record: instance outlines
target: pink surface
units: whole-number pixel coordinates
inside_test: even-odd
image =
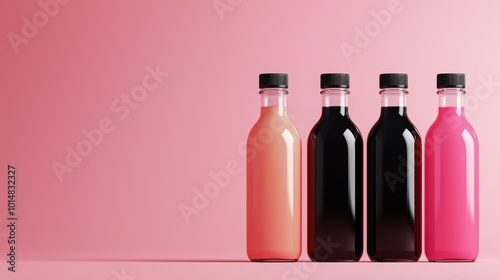
[[[292,280],[346,279],[359,280],[371,279],[406,280],[436,279],[441,280],[456,280],[469,279],[496,280],[500,279],[499,261],[478,261],[474,263],[463,264],[457,263],[429,263],[425,262],[415,263],[373,263],[369,262],[353,263],[320,263],[306,262],[284,263],[216,262],[63,262],[34,262],[30,261],[25,263],[19,273],[13,274],[0,270],[0,279],[17,280],[40,279],[82,279],[105,280],[125,280],[188,279],[205,279],[209,280],[234,279],[248,280],[261,279]]]
[[[347,72],[351,74],[350,114],[365,138],[379,114],[378,74],[382,72],[405,72],[410,75],[409,116],[423,136],[437,115],[436,74],[440,72],[463,72],[467,74],[466,112],[480,139],[480,260],[500,259],[498,205],[500,173],[493,171],[499,158],[497,125],[500,85],[499,1],[427,1],[391,0],[361,1],[250,1],[236,0],[204,1],[158,0],[136,1],[73,1],[50,8],[51,16],[45,20],[42,7],[35,1],[1,1],[0,49],[1,121],[0,169],[11,163],[18,167],[18,251],[20,259],[110,259],[183,260],[218,259],[245,260],[245,163],[243,149],[247,134],[259,115],[258,74],[262,72],[288,72],[290,78],[289,113],[300,134],[305,137],[320,115],[319,74],[325,72]],[[203,204],[192,204],[201,198],[204,186],[210,183],[220,184],[220,193]],[[0,260],[6,257],[6,227],[0,228]],[[5,223],[6,197],[4,193],[0,198],[0,222]],[[233,172],[227,185],[217,179],[221,172]],[[335,267],[321,266],[317,273],[332,275]],[[185,218],[178,208],[192,206],[193,214]],[[39,28],[22,27],[35,16]],[[370,272],[355,265],[347,268],[354,273]],[[428,265],[438,274],[451,267]],[[225,265],[207,265],[209,271],[223,269]],[[457,265],[457,275],[471,267]],[[58,177],[53,166],[65,171]],[[398,271],[412,266],[393,266]],[[6,263],[1,261],[0,271],[5,271]],[[16,48],[9,41],[16,37]],[[281,277],[281,271],[269,274]]]

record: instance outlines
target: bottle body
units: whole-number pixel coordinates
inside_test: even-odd
[[[396,100],[396,102],[388,102],[382,108],[380,118],[369,133],[367,145],[367,154],[368,168],[367,172],[368,186],[367,190],[368,222],[367,236],[369,257],[373,261],[416,261],[420,258],[421,250],[421,140],[417,130],[407,117],[405,99],[406,90],[397,89],[389,93],[381,91],[382,97]]]
[[[321,118],[310,132],[308,140],[308,254],[312,261],[358,261],[362,255],[363,245],[363,141],[358,129],[349,118],[347,106],[327,106],[323,105]]]
[[[425,143],[425,157],[426,193],[425,200],[426,220],[425,235],[426,241],[425,250],[428,261],[473,261],[477,258],[479,245],[479,196],[478,142],[476,134],[464,115],[463,100],[464,91],[453,89],[441,90],[440,98],[449,100],[441,100],[437,119],[427,132]],[[454,100],[459,100],[455,104]]]
[[[260,118],[250,131],[247,142],[247,254],[249,259],[253,261],[295,261],[300,257],[301,249],[301,143],[299,134],[287,117],[286,108],[283,103],[278,102],[273,104],[272,100],[277,98],[284,99],[286,90],[277,89],[273,94],[266,91],[260,95],[272,101],[262,105]]]

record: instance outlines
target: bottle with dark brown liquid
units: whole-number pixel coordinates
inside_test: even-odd
[[[358,261],[362,255],[363,245],[363,142],[359,131],[349,117],[347,103],[349,91],[349,74],[321,74],[321,82],[323,105],[321,118],[310,133],[308,141],[308,254],[312,261]]]
[[[407,116],[406,100],[408,81],[407,74],[381,74],[380,79],[382,105],[380,118],[370,131],[367,144],[367,159],[368,163],[367,174],[368,184],[367,188],[368,226],[367,230],[368,254],[372,261],[418,261],[421,254],[421,162],[422,158],[421,139],[417,130]]]

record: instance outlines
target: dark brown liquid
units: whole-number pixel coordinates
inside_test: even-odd
[[[362,138],[357,128],[348,117],[347,107],[343,113],[341,107],[324,107],[321,118],[311,131],[308,141],[308,254],[312,261],[358,261],[362,255],[363,245],[363,146]]]
[[[370,132],[367,145],[367,154],[368,166],[367,173],[368,185],[367,189],[368,223],[367,233],[368,249],[368,255],[372,261],[417,261],[421,254],[421,139],[417,131],[406,115],[406,107],[383,107],[380,118]]]

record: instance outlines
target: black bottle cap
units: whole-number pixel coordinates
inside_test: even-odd
[[[437,88],[465,88],[465,74],[461,73],[442,73],[437,75]]]
[[[283,73],[264,73],[259,75],[259,88],[288,88],[288,75]]]
[[[386,74],[380,74],[379,79],[379,86],[381,89],[386,88],[408,88],[408,75],[403,73],[388,73]]]
[[[326,74],[321,74],[320,79],[320,85],[322,89],[327,88],[349,88],[350,86],[350,79],[349,74],[345,73],[324,73]]]

